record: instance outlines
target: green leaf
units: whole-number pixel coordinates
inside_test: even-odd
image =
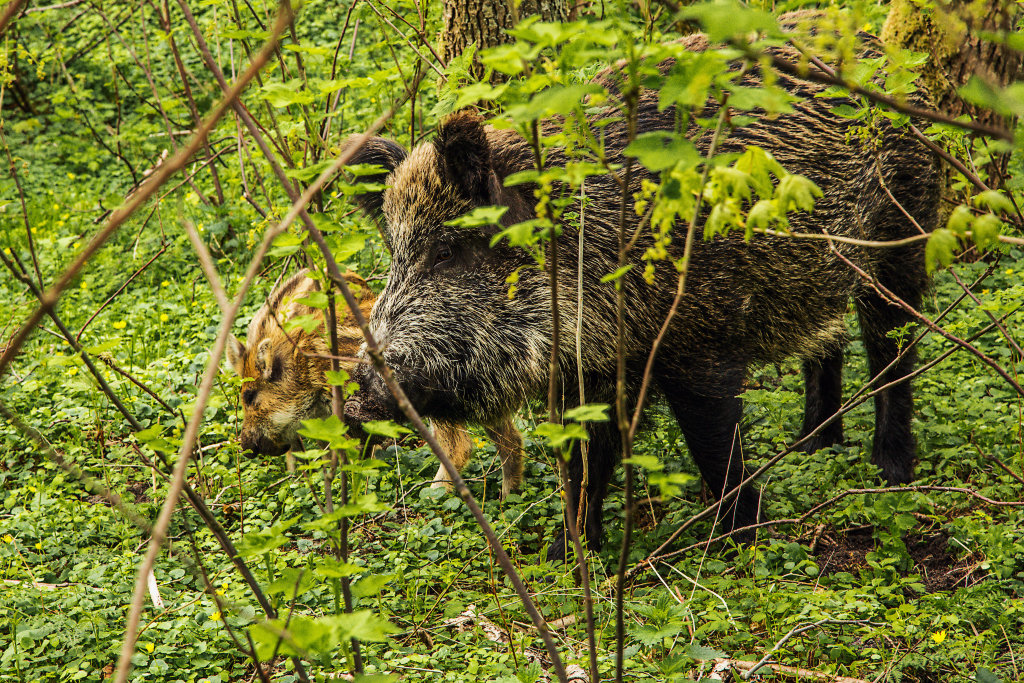
[[[358,441],[348,437],[348,427],[337,416],[333,414],[323,419],[318,418],[302,421],[303,429],[299,429],[299,434],[320,441],[326,441],[330,448],[347,449],[358,447]]]
[[[294,104],[298,105],[311,104],[315,99],[313,94],[305,91],[299,91],[302,85],[300,81],[295,80],[287,84],[281,83],[268,83],[261,88],[261,96],[273,106],[279,108],[285,107]]]
[[[319,291],[310,291],[305,295],[292,300],[296,303],[302,304],[311,308],[322,309],[326,309],[328,304],[328,298],[325,292]]]
[[[650,471],[660,471],[664,469],[664,465],[656,456],[646,455],[634,455],[629,458],[623,460],[622,462],[638,466]]]
[[[729,655],[721,651],[694,643],[691,643],[684,648],[683,652],[690,657],[699,661],[705,661],[725,658]]]
[[[335,162],[332,158],[313,165],[300,168],[289,169],[285,171],[285,175],[290,178],[297,180],[303,183],[307,183],[315,179]]]
[[[496,225],[500,225],[500,220],[507,211],[509,207],[505,206],[482,206],[474,209],[468,213],[451,220],[444,222],[448,225],[463,228],[479,227]]]
[[[272,248],[268,251],[268,256],[272,258],[281,258],[292,255],[298,251],[308,234],[304,231],[298,235],[288,232],[282,233],[275,238],[272,243]]]
[[[974,215],[970,208],[963,205],[956,207],[950,215],[947,224],[947,229],[963,237],[970,228],[974,220]]]
[[[314,584],[314,576],[311,572],[303,568],[286,568],[281,571],[280,578],[272,582],[265,590],[266,595],[283,595],[290,600],[293,595],[302,595],[308,591]]]
[[[761,10],[753,9],[730,0],[719,0],[697,4],[679,11],[678,18],[696,20],[701,24],[711,43],[726,42],[734,37],[745,41],[747,35],[756,31],[771,37],[778,37],[782,34],[774,18],[768,13]]]
[[[634,264],[626,264],[612,273],[607,274],[601,277],[600,282],[603,283],[611,282],[619,279],[634,267]]]
[[[336,630],[336,642],[346,641],[355,638],[365,641],[377,642],[385,640],[388,635],[399,632],[399,629],[384,619],[374,614],[369,610],[357,610],[350,613],[323,617],[322,620]]]
[[[729,86],[730,95],[728,102],[729,106],[738,110],[748,111],[759,109],[769,113],[788,113],[792,111],[791,102],[798,101],[798,97],[793,96],[781,88],[771,86],[751,87],[735,85]]]
[[[985,208],[994,213],[1004,212],[1009,213],[1014,211],[1014,206],[1007,196],[998,190],[987,190],[976,195],[973,199],[975,205],[980,207]]]
[[[378,421],[368,421],[361,423],[361,427],[366,433],[381,436],[388,438],[398,438],[403,434],[408,434],[413,433],[411,429],[400,425],[392,421],[384,420]]]
[[[328,384],[332,386],[337,386],[344,387],[350,380],[350,376],[348,372],[344,370],[335,371],[329,370],[324,373]]]
[[[333,236],[330,242],[331,251],[336,261],[343,262],[350,260],[364,249],[366,240],[363,235],[356,233],[350,233],[339,236]]]
[[[798,174],[783,176],[776,189],[776,198],[780,209],[787,212],[795,209],[809,212],[813,210],[815,197],[821,197],[823,193],[810,179]]]
[[[646,167],[652,171],[659,172],[675,166],[680,163],[687,168],[696,164],[700,157],[693,143],[681,134],[673,134],[661,132],[651,132],[638,135],[623,151],[624,155],[636,158]]]
[[[1002,222],[998,217],[991,213],[986,213],[976,218],[972,227],[972,239],[979,248],[986,249],[994,243],[998,241],[998,237],[1001,232]]]
[[[976,672],[975,679],[978,683],[1002,683],[1002,679],[988,669],[983,667],[979,667]]]
[[[663,110],[673,104],[689,109],[701,108],[707,103],[711,87],[715,81],[716,74],[728,74],[724,58],[716,52],[693,53],[687,52],[679,56],[659,90],[659,109]]]
[[[587,440],[589,437],[584,427],[578,423],[571,423],[564,425],[549,422],[545,422],[538,425],[534,431],[534,435],[543,438],[551,448],[562,448],[573,441],[578,440]]]
[[[925,253],[926,261],[926,269],[929,274],[939,267],[947,267],[953,260],[955,251],[959,245],[956,235],[948,229],[937,229],[931,233],[927,241]]]
[[[570,409],[563,414],[564,419],[580,422],[604,422],[609,420],[607,412],[610,408],[609,404],[597,403],[595,404],[586,404]]]
[[[377,594],[385,586],[395,580],[395,574],[386,574],[384,575],[369,575],[352,584],[351,589],[352,595],[358,598],[369,597]]]
[[[320,557],[313,569],[314,574],[328,578],[339,578],[357,575],[366,571],[366,567],[361,566],[348,562],[342,562],[329,557]]]
[[[322,325],[323,321],[322,315],[316,314],[307,314],[303,315],[293,316],[283,323],[283,327],[286,332],[290,333],[299,328],[308,335],[313,332]]]
[[[528,121],[555,115],[566,115],[582,104],[585,95],[603,92],[603,88],[598,83],[580,83],[568,85],[551,87],[537,94],[526,104],[509,108],[508,115],[515,120]]]
[[[509,84],[494,85],[484,82],[479,82],[465,86],[458,91],[458,96],[452,108],[453,111],[457,111],[477,102],[482,100],[488,102],[496,100],[507,90]]]
[[[325,531],[333,529],[341,519],[353,517],[365,514],[373,514],[390,510],[390,505],[379,501],[375,492],[349,498],[349,503],[336,507],[333,512],[322,515],[315,520],[302,525],[304,529]]]

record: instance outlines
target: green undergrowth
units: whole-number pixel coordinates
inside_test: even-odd
[[[949,489],[884,491],[869,458],[875,416],[868,402],[845,416],[845,444],[811,454],[791,453],[759,479],[768,519],[807,519],[764,528],[754,544],[704,543],[718,533],[707,521],[689,526],[670,546],[677,552],[633,574],[627,589],[624,681],[706,680],[719,659],[759,661],[871,681],[1007,681],[1024,679],[1024,454],[1021,397],[985,363],[962,349],[916,379],[917,484]],[[143,431],[137,433],[101,390],[76,351],[46,318],[0,378],[0,401],[45,442],[37,445],[13,422],[0,418],[0,681],[102,681],[113,673],[148,536],[101,494],[108,489],[148,525],[157,520],[170,470],[218,329],[220,311],[182,227],[191,223],[211,252],[229,297],[235,294],[255,246],[291,205],[266,161],[230,115],[211,134],[223,203],[200,156],[134,215],[70,282],[55,311]],[[438,463],[416,437],[390,443],[352,470],[350,563],[338,562],[332,544],[337,518],[323,515],[324,477],[315,454],[289,473],[284,460],[247,457],[236,443],[242,420],[237,379],[222,373],[207,406],[188,480],[230,536],[292,638],[281,644],[255,596],[192,508],[180,501],[154,572],[160,601],[145,597],[131,681],[258,681],[256,669],[234,644],[251,637],[272,681],[297,680],[291,653],[299,653],[313,681],[335,680],[353,668],[349,636],[359,637],[366,683],[389,681],[536,681],[552,675],[543,643],[463,502],[429,485]],[[1,124],[12,162],[0,158],[0,250],[48,286],[58,279],[120,203],[193,126],[175,63],[151,2],[112,39],[102,10],[132,13],[132,3],[60,3],[20,16],[5,41],[0,77],[29,94],[32,106],[23,108],[5,88]],[[608,3],[609,17],[587,24],[525,25],[518,43],[485,54],[489,68],[516,75],[526,62],[539,67],[507,88],[469,78],[470,56],[451,60],[444,79],[427,69],[413,108],[401,101],[421,56],[408,44],[441,29],[441,3],[389,2],[407,41],[367,3],[306,2],[295,31],[243,97],[291,178],[303,186],[389,106],[399,107],[381,133],[406,145],[429,134],[447,111],[482,100],[520,124],[577,110],[602,60],[625,59],[644,40],[678,52],[671,12],[637,15],[644,3]],[[502,501],[494,446],[474,427],[475,455],[464,476],[551,627],[564,662],[589,667],[582,591],[571,569],[538,562],[562,517],[557,469],[543,438],[546,407],[535,403],[516,418],[528,447],[523,487]],[[993,272],[941,325],[963,339],[1000,318],[1017,344],[1024,324],[1024,251],[995,245],[997,214],[1014,220],[1007,196],[985,192],[929,245],[930,261],[943,264],[968,246],[975,261],[954,266],[964,283]],[[635,447],[640,490],[629,565],[634,568],[710,502],[668,410],[655,397]],[[749,378],[742,424],[745,458],[756,467],[794,442],[804,406],[798,363],[755,368]],[[373,223],[356,216],[337,182],[309,205],[339,262],[382,288],[389,258]],[[612,680],[615,667],[614,577],[622,538],[622,471],[606,501],[604,548],[589,552],[600,676]],[[237,66],[264,41],[272,3],[205,1],[189,3],[223,64]],[[667,173],[663,194],[653,183],[639,199],[681,208],[698,187],[697,153],[679,136],[649,136],[634,147],[638,162]],[[737,112],[789,106],[769,91],[729,85],[724,56],[712,57],[666,82],[665,97],[692,106],[731,91]],[[304,234],[297,225],[276,242],[232,330],[237,336],[276,281],[300,267]],[[29,288],[4,268],[0,270],[0,353],[36,305]],[[767,15],[749,7],[704,4],[681,23],[702,19],[723,38],[764,28]],[[208,112],[221,95],[176,14],[175,35],[199,112]],[[928,133],[984,171],[991,149],[950,129],[931,127]],[[868,376],[852,313],[843,394],[853,395]],[[922,309],[933,319],[963,292],[948,270],[940,270]],[[997,330],[973,343],[1016,379],[1021,360]],[[722,188],[757,164],[767,179],[767,157],[754,154],[719,160]],[[845,24],[880,28],[884,6],[849,0]],[[1022,111],[1019,89],[974,96],[979,103]],[[930,333],[918,347],[924,363],[954,346]],[[715,229],[737,228],[748,196],[724,197],[733,209]],[[1005,187],[1019,204],[1020,157],[1016,151]],[[351,577],[355,614],[343,614],[340,578]],[[909,93],[910,80],[898,73],[884,91],[893,96]],[[783,210],[762,218],[761,228],[785,226]],[[537,254],[545,231],[526,226]],[[814,194],[794,176],[785,176],[803,197]],[[783,200],[769,187],[760,209]],[[888,116],[866,106],[850,116]],[[579,179],[539,178],[547,187]],[[953,179],[965,202],[973,189]],[[897,331],[907,341],[921,329]]]
[[[990,505],[964,492],[911,491],[849,495],[797,525],[771,527],[751,547],[700,546],[713,532],[706,523],[692,526],[673,547],[698,546],[637,576],[627,597],[627,669],[631,680],[684,680],[702,675],[716,656],[757,660],[792,629],[821,623],[788,639],[774,656],[782,664],[868,679],[887,671],[893,681],[961,680],[984,668],[1012,681],[1024,626],[1024,542],[1020,507]],[[361,646],[368,673],[397,674],[404,680],[533,680],[544,649],[468,511],[458,498],[428,486],[437,462],[415,438],[378,451],[379,465],[352,493],[375,494],[388,510],[353,519],[351,547],[360,576],[353,585],[358,609],[370,609],[393,626]],[[145,537],[124,517],[4,423],[0,563],[2,571],[0,680],[97,680],[116,660]],[[323,530],[316,528],[323,483],[318,469],[289,474],[282,460],[248,459],[232,441],[240,422],[235,389],[225,376],[202,429],[203,455],[189,478],[240,546],[275,607],[300,618],[334,613],[337,595],[325,569],[333,556]],[[164,606],[145,605],[133,680],[238,680],[254,673],[232,644],[223,622],[241,632],[259,620],[260,607],[194,513],[183,507],[171,527],[171,545],[154,570]],[[959,487],[997,501],[1019,501],[1020,483],[996,463],[1022,473],[1020,406],[1002,379],[962,351],[916,381],[919,484]],[[87,377],[81,361],[50,335],[37,335],[15,367],[3,399],[61,453],[118,495],[144,519],[154,520],[167,486],[142,463],[139,443]],[[116,362],[155,389],[173,409],[186,411],[215,333],[210,294],[157,271],[112,302],[90,327],[92,344],[116,342]],[[587,666],[581,590],[567,569],[538,563],[538,556],[561,517],[556,470],[538,442],[528,436],[524,485],[504,502],[497,501],[500,474],[493,446],[475,432],[476,454],[466,473],[470,486],[550,621],[568,618],[557,631],[565,661]],[[795,518],[840,492],[881,486],[869,459],[873,414],[867,403],[846,416],[846,445],[787,457],[761,479],[768,518]],[[760,368],[751,376],[744,416],[747,455],[755,465],[793,441],[802,410],[801,382],[796,364]],[[614,667],[613,575],[621,536],[621,473],[607,504],[605,548],[590,555],[602,672]],[[644,479],[631,557],[634,563],[649,555],[674,529],[708,501],[696,482],[684,486],[679,498],[665,500]],[[673,471],[696,474],[677,428],[656,402],[636,453],[657,456]],[[997,316],[1016,306],[1022,289],[1014,275],[1024,261],[1015,251],[1003,257],[978,297]],[[172,439],[182,424],[150,397],[105,368],[104,372],[129,409],[147,424],[160,418]],[[859,341],[851,342],[845,369],[846,395],[858,389],[867,371]],[[966,308],[947,317],[948,330],[966,336],[986,323],[983,311]],[[928,313],[959,290],[948,274],[937,276]],[[929,334],[920,345],[923,360],[935,359],[951,343]],[[219,607],[206,593],[191,550],[193,538],[208,579],[225,604]],[[997,333],[978,341],[980,349],[1011,363]],[[345,668],[343,652],[313,663],[314,673]],[[987,265],[960,265],[960,278],[970,281]],[[0,314],[8,319],[24,309],[13,295]],[[281,680],[289,680],[290,662],[279,658],[273,665]],[[486,618],[503,633],[497,639],[468,613]],[[528,435],[535,422],[525,413],[518,425]],[[160,302],[143,311],[132,300]],[[74,295],[92,297],[88,285]]]

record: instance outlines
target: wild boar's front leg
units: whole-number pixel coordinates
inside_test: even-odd
[[[740,431],[738,427],[742,411],[742,402],[737,396],[721,397],[701,395],[677,382],[665,381],[660,384],[684,435],[691,455],[700,470],[703,479],[717,500],[732,491],[747,476],[743,462]],[[754,488],[747,486],[718,513],[718,519],[726,532],[757,523],[760,518],[760,495]],[[754,532],[746,532],[733,536],[740,543],[754,540]]]
[[[588,424],[588,467],[586,493],[586,501],[579,502],[583,478],[583,461],[579,442],[574,445],[568,468],[569,478],[569,489],[566,493],[566,513],[579,520],[578,504],[584,505],[583,528],[579,530],[581,541],[585,540],[590,550],[596,552],[601,549],[603,534],[603,503],[621,451],[621,435],[615,424],[610,422]],[[572,544],[564,524],[556,534],[549,545],[547,556],[548,561],[564,561]]]

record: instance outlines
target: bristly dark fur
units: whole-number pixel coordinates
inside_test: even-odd
[[[444,223],[481,204],[499,203],[510,207],[505,220],[514,223],[534,216],[532,188],[502,187],[495,194],[481,192],[481,177],[503,178],[532,166],[530,147],[518,134],[481,125],[477,117],[460,113],[441,125],[437,143],[418,146],[393,171],[379,201],[393,258],[388,284],[372,311],[371,325],[407,394],[422,413],[450,420],[481,419],[510,413],[546,391],[552,320],[548,278],[521,249],[488,245],[493,230],[449,227]],[[887,332],[912,321],[902,310],[886,302],[823,241],[756,236],[749,242],[732,235],[696,243],[683,299],[657,359],[653,379],[659,393],[672,408],[708,487],[717,497],[734,488],[745,474],[738,430],[744,377],[749,366],[796,356],[804,361],[807,395],[804,430],[811,431],[839,408],[846,308],[851,296],[856,303],[872,374],[883,373],[881,384],[907,376],[915,361],[909,354],[894,364],[899,349]],[[926,229],[934,227],[940,187],[934,161],[925,148],[902,130],[882,124],[872,139],[864,140],[852,131],[855,123],[832,112],[842,98],[820,98],[823,86],[781,75],[776,83],[798,98],[791,113],[772,117],[754,115],[753,123],[727,132],[720,151],[739,152],[753,144],[770,152],[790,172],[806,175],[824,191],[813,213],[789,216],[792,229],[870,240],[895,240],[917,232],[904,210]],[[584,233],[582,368],[576,366],[578,232],[567,228],[559,239],[560,344],[558,355],[563,377],[584,376],[587,402],[614,403],[616,367],[616,291],[600,277],[617,269],[620,192],[612,176],[588,178]],[[635,403],[646,358],[672,303],[678,273],[667,261],[657,265],[653,286],[643,280],[641,257],[651,240],[645,230],[628,259],[637,266],[620,279],[625,299],[626,395]],[[876,396],[876,428],[872,457],[888,482],[910,482],[916,445],[910,428],[913,406],[909,381]],[[835,249],[915,307],[927,283],[921,243],[896,249],[867,249],[843,243]],[[602,504],[619,454],[620,437],[614,422],[591,425],[585,531],[592,549],[600,545]],[[644,91],[639,102],[638,131],[673,130],[677,117],[673,107],[660,112],[657,92]],[[619,111],[598,113],[610,163],[623,165],[627,132]],[[746,488],[720,517],[727,529],[759,520],[759,496]],[[394,404],[380,378],[372,371],[360,380],[364,392],[393,411]],[[583,468],[578,448],[570,464],[571,496],[578,494]],[[713,133],[693,124],[687,132],[703,154]],[[814,446],[832,445],[843,438],[838,422],[815,440]],[[699,35],[683,39],[688,50],[706,50],[707,40]],[[574,382],[565,383],[565,407],[579,403]],[[506,278],[518,270],[517,296],[509,299]],[[670,253],[680,257],[685,226],[680,225]],[[649,174],[640,168],[627,191],[634,193]],[[744,85],[758,85],[761,73],[753,68],[744,77]],[[547,164],[565,164],[565,154],[553,149]],[[565,554],[561,537],[548,550],[553,558]],[[702,116],[716,116],[716,103],[709,102]],[[779,54],[798,61],[795,51],[780,49]]]
[[[359,149],[349,162],[349,165],[368,164],[377,165],[389,170],[385,173],[361,177],[361,181],[378,184],[384,183],[390,172],[406,158],[406,151],[401,145],[393,141],[382,138],[371,138]],[[356,198],[362,210],[376,219],[381,217],[382,192],[374,192],[357,195]]]
[[[490,148],[484,128],[482,118],[474,112],[464,111],[450,116],[440,128],[434,142],[438,157],[439,173],[446,181],[459,188],[465,196],[475,203],[486,204],[495,198],[492,194]]]

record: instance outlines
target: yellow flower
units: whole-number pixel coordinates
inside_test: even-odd
[[[982,292],[983,295],[985,295],[989,294],[990,289],[983,289]]]
[[[80,284],[80,289],[84,290],[88,287],[87,283],[83,280]]]
[[[932,640],[937,644],[943,643],[947,636],[947,631],[943,630],[932,634]]]
[[[74,180],[76,177],[74,173],[68,172],[67,175],[68,179]]]
[[[34,546],[37,550],[42,550],[42,546],[41,542],[37,542]]]
[[[221,620],[221,612],[217,611],[210,615],[210,620],[217,621]]]
[[[153,643],[150,642],[145,644],[145,648],[148,653],[150,653],[154,652],[155,647]]]
[[[165,280],[161,282],[161,287],[166,287],[170,285],[169,281]]]
[[[73,249],[77,249],[81,246],[80,243],[81,242],[76,241],[73,245]]]
[[[75,376],[78,372],[78,368],[76,367],[72,367],[67,370],[67,374],[70,376]]]
[[[13,543],[14,541],[14,537],[10,534],[5,534],[3,538],[6,543]]]
[[[169,320],[169,316],[165,313],[162,313],[159,318],[160,322],[166,322]]]
[[[1013,268],[1009,268],[1005,270],[1005,274],[1007,275],[1011,275],[1014,274],[1014,270]]]
[[[10,249],[8,248],[4,248],[3,251],[5,255],[10,255],[11,253]]]
[[[121,321],[114,322],[113,325],[114,328],[119,330],[125,328],[127,324],[125,320],[119,320]]]

